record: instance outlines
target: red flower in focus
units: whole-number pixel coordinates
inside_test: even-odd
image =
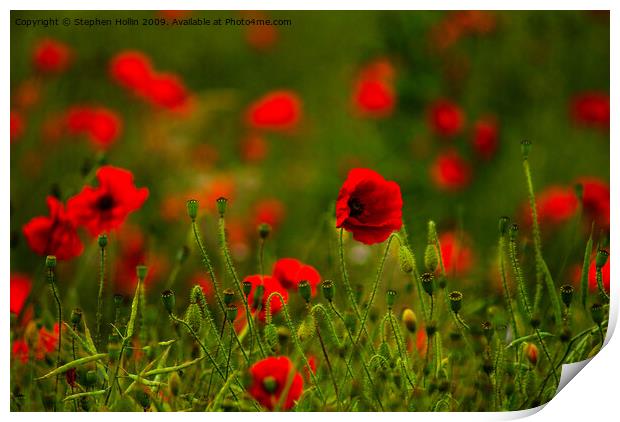
[[[249,106],[246,116],[247,122],[253,128],[276,131],[288,131],[296,127],[301,117],[301,101],[295,92],[282,90],[280,91],[273,91],[260,98]]]
[[[19,139],[23,134],[25,130],[25,123],[23,118],[20,113],[15,111],[10,111],[10,142],[13,143],[13,141]]]
[[[121,120],[118,114],[112,110],[102,107],[75,106],[68,110],[66,117],[66,122],[68,130],[71,135],[86,135],[89,140],[96,146],[105,149],[115,142],[120,135],[122,128]]]
[[[43,360],[46,354],[54,352],[57,349],[59,336],[59,327],[58,323],[55,323],[52,331],[47,330],[44,326],[41,327],[38,334],[38,339],[37,344],[35,347],[35,358],[38,360]]]
[[[27,363],[29,358],[29,347],[26,341],[21,339],[17,339],[19,340],[14,340],[13,345],[12,352],[14,357],[19,360],[23,363]]]
[[[248,391],[258,402],[269,410],[273,410],[279,404],[281,395],[287,387],[289,382],[289,378],[291,378],[290,386],[286,397],[282,399],[281,410],[287,410],[292,408],[301,395],[303,388],[303,377],[297,372],[289,358],[284,356],[276,357],[270,356],[254,364],[249,370],[252,378],[252,383]]]
[[[285,212],[284,206],[281,201],[274,199],[265,199],[254,205],[254,212],[253,223],[255,228],[264,223],[269,224],[274,230],[278,228],[284,218]]]
[[[51,255],[55,255],[58,260],[67,260],[80,255],[83,250],[83,246],[78,236],[75,221],[59,200],[51,196],[47,196],[47,203],[50,215],[47,217],[41,216],[33,218],[23,226],[23,232],[29,246],[34,252],[42,256]]]
[[[241,155],[244,160],[248,162],[258,162],[263,160],[267,155],[268,149],[268,145],[264,138],[259,135],[250,135],[242,140],[241,145]]]
[[[16,273],[11,273],[10,280],[10,312],[19,315],[21,312],[25,302],[30,293],[32,287],[32,283],[30,277],[24,274]]]
[[[149,193],[148,188],[135,188],[132,173],[126,170],[108,165],[100,168],[96,175],[100,185],[96,188],[87,185],[79,194],[69,199],[67,205],[68,211],[78,223],[85,226],[93,237],[103,232],[114,230],[121,226],[130,213],[139,209],[147,198]]]
[[[473,259],[471,249],[465,245],[465,240],[459,241],[459,236],[453,232],[444,232],[439,236],[439,240],[441,248],[441,256],[444,264],[445,270],[448,275],[454,274],[459,275],[466,274],[471,269]]]
[[[119,84],[127,89],[132,90],[136,93],[142,95],[146,95],[147,90],[153,71],[150,59],[144,54],[138,51],[125,51],[116,55],[110,62],[110,75]]]
[[[580,93],[574,96],[571,101],[570,108],[571,117],[576,124],[586,126],[607,130],[609,129],[610,121],[610,98],[608,93],[591,91]]]
[[[583,185],[583,207],[585,212],[592,220],[596,221],[597,226],[609,229],[610,221],[610,189],[608,184],[599,179],[591,177],[585,177],[577,181]]]
[[[264,292],[261,301],[260,310],[258,316],[261,321],[265,323],[266,306],[268,297],[272,293],[277,292],[281,294],[286,303],[288,299],[288,292],[280,283],[277,279],[271,276],[267,275],[262,276],[258,275],[252,275],[245,278],[244,281],[249,281],[252,285],[251,293],[248,297],[248,302],[253,311],[255,311],[257,307],[254,307],[254,296],[256,289],[256,287],[262,283],[264,287]],[[282,308],[282,304],[279,297],[272,297],[270,305],[271,305],[271,316],[276,315]]]
[[[550,186],[536,196],[536,204],[539,223],[544,224],[559,224],[568,220],[574,216],[578,209],[579,201],[572,187],[554,186]],[[527,224],[531,224],[532,220],[529,204],[528,202],[524,207],[525,220]]]
[[[430,169],[431,178],[435,185],[440,189],[448,191],[456,191],[461,190],[470,184],[472,176],[472,172],[470,164],[461,157],[457,151],[453,150],[448,150],[437,157]]]
[[[35,47],[33,55],[33,64],[37,70],[43,73],[60,73],[66,70],[69,66],[71,60],[72,52],[70,48],[65,44],[53,39],[43,39]]]
[[[475,123],[472,144],[477,155],[481,158],[487,160],[494,156],[498,146],[498,129],[497,124],[494,119],[480,119]]]
[[[452,137],[458,134],[462,131],[464,124],[464,116],[463,112],[459,106],[452,102],[447,100],[439,100],[431,105],[428,115],[428,120],[431,130],[439,136],[448,137]]]
[[[283,287],[289,290],[297,291],[299,282],[303,280],[307,280],[311,286],[312,292],[312,296],[315,296],[317,288],[321,281],[321,277],[318,271],[313,266],[307,265],[296,259],[292,258],[281,258],[274,265],[272,273],[272,276],[278,280]]]
[[[378,173],[369,169],[357,168],[350,171],[338,195],[336,206],[336,226],[353,233],[353,237],[357,240],[368,245],[385,241],[391,233],[400,229],[402,225],[402,198],[399,185],[395,182],[386,180]]]

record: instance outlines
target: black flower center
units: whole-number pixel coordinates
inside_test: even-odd
[[[115,203],[114,199],[111,195],[107,194],[102,196],[98,199],[98,200],[96,204],[97,209],[101,211],[108,211],[114,207]]]
[[[350,210],[349,215],[352,217],[356,217],[362,214],[364,210],[364,206],[357,198],[353,197],[349,199],[348,203],[347,203]]]

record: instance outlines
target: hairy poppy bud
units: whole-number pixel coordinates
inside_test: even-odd
[[[536,345],[532,343],[526,343],[524,347],[524,352],[525,356],[528,360],[535,367],[538,361],[538,349]]]
[[[521,143],[521,148],[522,156],[524,160],[527,160],[529,156],[529,154],[531,150],[532,145],[530,141],[528,140],[522,140]]]
[[[261,223],[258,227],[258,233],[260,238],[262,239],[266,239],[269,235],[271,231],[271,227],[269,224],[265,223]]]
[[[432,296],[434,288],[433,283],[434,285],[434,277],[432,273],[427,272],[421,275],[422,286],[426,293],[430,296]]]
[[[191,199],[186,202],[188,216],[189,216],[193,223],[196,219],[198,214],[199,205],[199,201],[195,199]]]
[[[227,205],[227,198],[223,197],[219,197],[218,199],[217,197],[216,203],[217,209],[220,216],[220,217],[224,217],[226,211]]]
[[[178,396],[180,391],[181,383],[180,377],[177,371],[173,371],[169,378],[168,384],[170,392],[170,393],[173,397],[177,397]]]
[[[311,295],[312,291],[310,284],[308,280],[300,280],[298,284],[298,291],[301,297],[303,298],[306,303],[309,303],[311,299]]]
[[[195,333],[197,333],[201,330],[202,326],[202,318],[201,314],[200,309],[196,304],[192,303],[187,308],[184,320]]]
[[[253,302],[252,306],[254,309],[258,309],[262,304],[262,300],[264,293],[264,289],[265,291],[264,285],[260,284],[256,286],[255,291],[253,297]]]
[[[509,217],[503,216],[499,218],[499,233],[501,236],[505,236],[508,232]]]
[[[409,308],[406,308],[403,312],[402,316],[402,320],[405,326],[410,333],[415,333],[415,332],[417,328],[417,319],[415,314],[414,311]]]
[[[278,387],[276,379],[273,376],[269,375],[265,377],[264,377],[262,382],[265,390],[266,391],[271,394],[275,393]]]
[[[334,297],[334,283],[330,280],[324,280],[322,283],[322,288],[323,294],[328,301],[331,303]]]
[[[175,303],[175,293],[171,290],[166,290],[162,292],[161,297],[165,308],[169,315],[171,315],[174,313]]]
[[[591,306],[591,315],[594,322],[598,325],[599,325],[603,322],[604,318],[604,310],[602,305],[598,303],[596,303]]]
[[[519,228],[517,224],[512,224],[509,229],[509,236],[511,241],[515,241],[517,238],[519,232]]]
[[[401,245],[399,252],[399,264],[402,271],[407,274],[412,272],[414,264],[413,263],[413,257],[410,250],[406,247]]]
[[[75,328],[76,327],[80,324],[80,323],[82,319],[82,310],[79,308],[74,308],[71,313],[71,322]]]
[[[56,265],[57,261],[56,256],[50,255],[49,254],[46,258],[45,264],[48,269],[51,269],[56,267]]]
[[[108,238],[107,235],[102,233],[98,237],[98,244],[100,248],[104,248],[106,247],[108,242]]]
[[[431,273],[435,272],[439,264],[439,257],[436,248],[434,244],[429,243],[426,247],[424,256],[424,260],[426,271]]]
[[[200,313],[203,318],[207,316],[207,301],[202,286],[197,284],[193,286],[193,287],[190,293],[190,302],[199,306]]]
[[[397,295],[397,292],[391,289],[387,291],[386,296],[386,301],[387,303],[388,309],[392,309]]]
[[[572,301],[574,289],[573,286],[569,285],[564,285],[560,287],[560,291],[562,300],[566,307],[570,307]]]
[[[609,254],[606,250],[600,249],[602,250],[598,250],[596,257],[596,268],[599,269],[605,266],[609,256]]]
[[[145,280],[148,272],[148,268],[144,265],[139,265],[137,266],[136,267],[136,273],[138,278],[143,281]]]
[[[232,304],[231,304],[227,306],[226,311],[226,317],[228,321],[232,323],[235,319],[237,315],[238,309],[236,305]]]
[[[242,285],[243,291],[243,292],[246,297],[247,298],[251,292],[252,287],[252,283],[248,281],[243,281]]]
[[[458,313],[460,311],[462,304],[463,294],[458,291],[454,291],[449,294],[449,296],[450,304],[451,308],[454,313]]]
[[[226,306],[231,305],[234,300],[234,291],[230,288],[228,288],[223,291],[223,295],[224,303]]]
[[[309,313],[300,324],[298,328],[297,334],[300,340],[303,341],[310,339],[314,336],[315,330],[315,321],[311,313]]]

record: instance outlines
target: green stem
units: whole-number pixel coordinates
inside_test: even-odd
[[[604,299],[606,303],[609,303],[610,299],[609,295],[606,292],[603,285],[602,270],[603,269],[597,266],[596,269],[596,279],[599,292],[600,296]]]
[[[520,302],[527,315],[530,320],[532,319],[532,313],[524,280],[520,264],[518,259],[517,252],[517,247],[516,240],[511,239],[509,243],[509,253],[518,288]]]
[[[102,345],[101,332],[101,327],[103,315],[103,293],[105,281],[105,271],[106,253],[106,249],[103,245],[100,249],[99,281],[98,298],[97,302],[96,325],[96,334],[95,339],[97,347],[101,350]]]
[[[56,281],[56,277],[54,268],[48,268],[47,278],[50,285],[53,296],[57,306],[57,310],[58,336],[57,358],[56,363],[57,369],[60,365],[61,361],[62,333],[62,307],[60,299],[58,294],[55,279]],[[58,388],[59,376],[57,374],[55,384],[54,407],[54,411],[56,411],[56,404],[58,397]]]
[[[499,256],[499,264],[502,283],[504,292],[504,296],[508,310],[510,315],[514,339],[519,337],[516,319],[512,303],[511,293],[508,286],[505,269],[505,252],[506,246],[505,235],[501,234],[499,240],[498,250]]]
[[[199,249],[201,255],[201,259],[208,272],[213,284],[217,302],[222,312],[225,314],[226,310],[222,298],[219,284],[216,278],[213,266],[207,253],[201,238],[196,221],[192,219],[192,228],[197,245]]]

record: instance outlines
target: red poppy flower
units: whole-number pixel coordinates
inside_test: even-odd
[[[267,156],[268,150],[268,145],[264,138],[258,135],[250,135],[242,140],[241,145],[241,155],[244,160],[248,162],[259,162],[263,160]]]
[[[43,39],[35,47],[33,55],[33,64],[37,70],[43,73],[60,73],[66,70],[70,64],[72,53],[71,49],[65,44],[53,39]]]
[[[441,255],[447,275],[455,274],[460,275],[466,274],[471,269],[473,259],[471,250],[466,244],[465,238],[461,241],[459,241],[459,236],[453,232],[444,232],[439,236],[439,240],[441,248]]]
[[[608,184],[599,179],[591,177],[587,177],[577,180],[583,185],[583,205],[585,213],[593,220],[596,221],[597,226],[608,229],[610,224],[610,189]]]
[[[248,125],[260,129],[276,131],[288,131],[296,127],[301,117],[301,101],[295,92],[283,90],[281,91],[274,91],[267,94],[260,98],[249,106],[246,117]]]
[[[477,121],[474,127],[474,131],[472,143],[476,154],[481,158],[487,160],[494,156],[498,146],[498,129],[497,124],[494,119],[489,118],[487,119],[481,119]]]
[[[19,315],[21,312],[25,302],[30,293],[32,287],[32,283],[30,277],[24,274],[16,273],[11,273],[10,280],[10,312]]]
[[[43,360],[47,354],[54,352],[57,349],[59,337],[59,327],[58,323],[55,323],[52,331],[47,330],[43,325],[39,330],[37,343],[35,347],[35,358],[38,360]]]
[[[385,241],[391,233],[400,229],[402,225],[402,199],[399,185],[395,182],[386,180],[378,173],[369,169],[357,168],[350,171],[338,195],[336,206],[336,226],[353,233],[353,237],[357,240],[368,245]]]
[[[472,176],[472,172],[470,164],[466,161],[454,150],[448,150],[439,155],[431,166],[430,171],[431,178],[438,189],[449,191],[455,191],[462,190],[470,184]]]
[[[17,339],[19,340],[14,340],[13,345],[12,352],[14,357],[19,360],[24,364],[28,362],[29,356],[29,347],[26,341],[21,339]]]
[[[116,55],[110,62],[110,75],[115,81],[124,87],[142,95],[146,95],[146,89],[153,73],[150,58],[141,52],[137,51],[125,51]]]
[[[277,199],[265,199],[255,204],[253,214],[254,214],[253,223],[255,228],[264,223],[268,224],[275,230],[279,227],[284,218],[285,212],[284,204]]]
[[[19,110],[25,111],[38,104],[41,98],[41,80],[35,77],[27,79],[18,84],[15,90],[12,103]]]
[[[303,379],[300,373],[294,367],[289,358],[284,356],[276,357],[270,356],[254,364],[250,369],[250,374],[252,378],[252,383],[248,389],[248,391],[258,402],[269,410],[273,410],[282,401],[280,409],[285,410],[292,408],[301,395],[303,388]],[[287,396],[281,400],[281,396],[287,387],[289,385]]]
[[[395,93],[393,87],[385,81],[373,79],[363,79],[357,83],[353,97],[354,103],[357,111],[364,116],[380,118],[390,115],[393,111],[395,104]]]
[[[25,130],[25,124],[24,120],[22,116],[19,112],[15,111],[10,111],[10,142],[12,143],[16,140],[20,138],[23,134]]]
[[[592,92],[585,92],[575,95],[571,101],[570,108],[571,115],[574,122],[579,125],[588,126],[608,130],[610,123],[610,98],[608,93],[591,91]]]
[[[572,187],[554,186],[550,186],[542,192],[538,194],[536,200],[539,223],[544,224],[559,224],[568,220],[574,216],[578,209],[578,199]],[[524,210],[525,220],[527,224],[531,224],[531,215],[529,203],[525,203]]]
[[[52,196],[47,196],[47,203],[50,214],[49,217],[40,216],[32,219],[23,226],[23,232],[29,246],[34,252],[42,256],[51,255],[55,255],[58,260],[67,260],[80,255],[83,250],[83,246],[78,236],[75,222],[68,211],[66,211],[62,203]]]
[[[148,82],[147,88],[147,96],[152,105],[172,110],[180,109],[187,104],[189,97],[187,90],[179,77],[170,73],[160,73],[152,76]]]
[[[316,374],[318,360],[317,359],[314,355],[311,355],[307,356],[307,357],[310,368],[309,370],[308,367],[304,365],[303,371],[304,375],[304,378],[308,383],[311,382],[311,377],[312,379],[311,373]]]
[[[71,135],[85,135],[96,147],[107,148],[116,141],[120,134],[122,127],[121,119],[117,113],[112,110],[102,107],[75,106],[67,111],[66,122],[68,130]]]
[[[290,258],[281,258],[274,265],[272,273],[273,277],[277,279],[283,287],[289,290],[297,291],[299,281],[306,280],[310,283],[312,291],[312,296],[315,296],[317,288],[321,281],[321,277],[318,271],[313,266],[307,265],[296,259]]]
[[[447,137],[452,137],[458,134],[462,131],[464,124],[464,116],[463,112],[459,106],[452,102],[447,100],[438,100],[430,106],[428,117],[431,130],[440,136]]]
[[[255,312],[256,308],[253,307],[254,299],[254,294],[257,286],[262,283],[264,287],[264,292],[263,294],[261,308],[258,316],[261,321],[265,322],[266,306],[268,297],[272,293],[277,292],[281,294],[286,303],[288,299],[288,292],[280,283],[277,279],[271,276],[267,275],[262,276],[258,275],[252,275],[245,278],[244,281],[249,281],[252,285],[251,292],[248,298],[249,305]],[[278,297],[273,297],[270,303],[272,316],[277,314],[282,308],[282,303]]]
[[[132,173],[127,170],[111,166],[104,166],[99,169],[96,175],[100,185],[96,188],[87,186],[77,195],[68,200],[68,211],[78,223],[85,226],[92,236],[96,236],[103,232],[114,230],[121,226],[130,213],[139,209],[147,198],[149,193],[148,188],[135,188]]]

